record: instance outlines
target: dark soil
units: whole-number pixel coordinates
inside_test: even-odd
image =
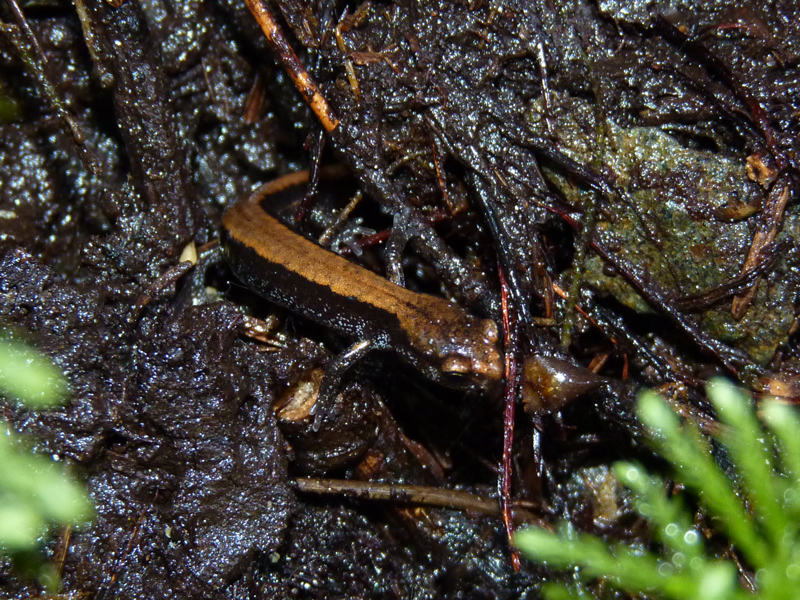
[[[5,419],[83,476],[97,508],[96,519],[84,529],[54,531],[44,553],[62,571],[62,592],[72,598],[537,598],[541,584],[559,575],[527,562],[515,574],[501,518],[465,511],[297,491],[296,478],[308,476],[430,486],[494,498],[503,437],[502,406],[496,399],[444,389],[414,374],[390,353],[370,355],[345,375],[335,411],[315,433],[309,419],[294,419],[275,409],[352,342],[262,300],[239,285],[214,251],[223,211],[266,181],[302,169],[340,164],[344,173],[301,188],[286,203],[298,230],[318,238],[357,189],[365,196],[331,241],[352,259],[413,289],[445,295],[475,314],[502,322],[500,276],[506,280],[510,322],[506,350],[520,365],[533,356],[555,357],[573,380],[593,370],[605,383],[576,398],[564,387],[540,398],[544,411],[517,411],[512,496],[528,503],[518,518],[539,523],[569,519],[578,529],[647,545],[647,534],[609,470],[612,460],[635,457],[653,464],[631,409],[639,389],[660,386],[681,413],[705,426],[711,419],[702,384],[715,373],[734,379],[753,390],[800,397],[795,308],[798,281],[797,138],[800,127],[800,6],[795,2],[512,0],[400,0],[359,5],[342,2],[275,0],[270,8],[341,123],[327,134],[278,63],[244,2],[228,0],[129,0],[117,8],[104,1],[31,0],[18,6],[9,0],[0,8],[0,316],[7,325],[24,328],[69,377],[71,400],[63,409],[32,413],[4,402]],[[5,562],[0,567],[0,596],[24,598],[43,595],[40,585]],[[196,266],[179,261],[190,242],[201,252]],[[273,323],[267,334],[253,333],[260,321]]]

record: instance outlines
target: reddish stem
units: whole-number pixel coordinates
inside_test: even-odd
[[[505,368],[505,376],[506,382],[504,398],[503,429],[503,449],[500,476],[498,483],[501,513],[507,534],[511,550],[511,563],[515,573],[520,571],[520,562],[519,553],[513,545],[513,538],[514,528],[511,497],[511,486],[512,468],[511,461],[513,446],[515,409],[517,385],[517,363],[516,354],[517,342],[516,317],[510,309],[508,301],[509,290],[502,267],[498,265],[498,271],[501,288],[501,294],[504,340]]]

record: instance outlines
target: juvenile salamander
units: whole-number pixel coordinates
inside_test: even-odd
[[[228,209],[224,215],[222,242],[234,273],[243,283],[267,299],[351,338],[371,341],[374,348],[394,351],[427,377],[448,386],[490,388],[503,378],[503,365],[498,347],[498,328],[492,320],[475,318],[459,307],[441,298],[407,290],[321,247],[293,232],[264,211],[257,203],[266,195],[262,190]],[[284,188],[274,182],[263,189]]]

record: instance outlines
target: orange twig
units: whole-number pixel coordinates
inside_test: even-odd
[[[245,0],[245,2],[264,33],[268,42],[286,71],[325,129],[330,132],[338,126],[339,121],[333,109],[322,95],[317,85],[300,61],[281,30],[271,12],[262,0]]]

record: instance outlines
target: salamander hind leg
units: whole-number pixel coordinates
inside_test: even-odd
[[[335,358],[326,368],[320,384],[317,400],[310,412],[314,417],[313,431],[317,432],[326,418],[331,414],[337,393],[341,386],[344,374],[373,348],[373,342],[369,340],[362,340],[349,348]]]

